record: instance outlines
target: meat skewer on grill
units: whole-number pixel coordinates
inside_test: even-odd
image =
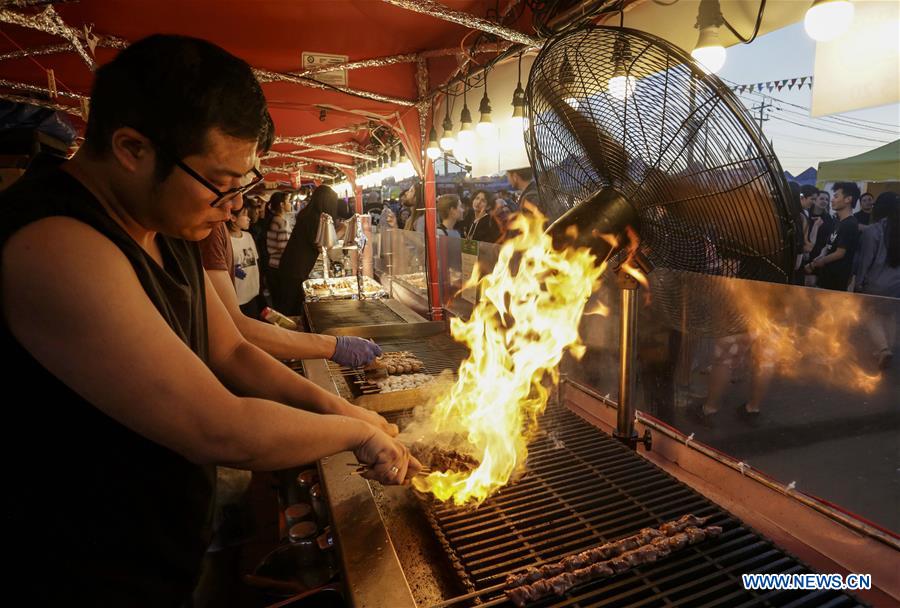
[[[594,563],[609,559],[651,543],[656,539],[671,536],[683,531],[690,526],[698,527],[703,525],[709,518],[702,518],[688,513],[677,520],[664,523],[657,528],[644,528],[637,534],[573,555],[567,557],[562,560],[514,574],[507,578],[506,587],[516,587],[582,568]]]
[[[393,375],[412,373],[418,373],[424,370],[424,363],[420,360],[412,353],[408,351],[398,351],[396,352],[385,352],[379,357],[364,369],[368,372],[380,373],[384,374]]]
[[[563,595],[574,587],[588,582],[605,578],[622,573],[637,566],[654,562],[670,553],[701,542],[709,538],[716,538],[721,534],[722,528],[718,526],[699,528],[693,525],[687,525],[682,531],[656,537],[649,543],[624,552],[617,556],[607,560],[590,563],[583,567],[538,580],[531,583],[506,589],[505,594],[517,606],[521,608],[527,604],[552,595]]]
[[[424,465],[428,466],[435,471],[471,471],[475,469],[479,466],[480,462],[471,456],[455,450],[442,448],[435,446],[426,446],[420,443],[416,443],[410,446],[411,453]]]

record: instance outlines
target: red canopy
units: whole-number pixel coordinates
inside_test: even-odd
[[[153,33],[176,33],[206,38],[242,58],[259,71],[279,138],[296,138],[343,128],[351,130],[309,139],[312,149],[290,142],[277,143],[273,151],[294,153],[302,159],[271,155],[263,164],[321,174],[318,160],[350,167],[363,160],[346,152],[366,153],[372,124],[386,124],[402,139],[415,166],[421,157],[420,108],[430,128],[427,106],[415,105],[421,101],[415,57],[421,53],[427,73],[426,91],[430,92],[450,78],[474,43],[505,47],[511,42],[438,17],[374,0],[276,0],[260,2],[225,0],[193,0],[184,2],[87,0],[51,3],[35,0],[29,8],[0,8],[0,79],[48,89],[48,69],[53,71],[60,96],[50,99],[38,89],[26,90],[0,82],[0,95],[25,97],[68,106],[74,115],[82,111],[78,96],[88,96],[93,75],[85,57],[101,64],[110,60],[122,45]],[[302,73],[302,53],[345,55],[349,62],[407,55],[409,61],[347,70],[345,93],[290,76]],[[442,6],[463,15],[497,20],[495,3],[475,0],[446,0]],[[510,3],[509,31],[530,31],[530,14],[517,2]],[[493,52],[473,55],[479,64],[495,56]],[[58,18],[54,35],[41,26]],[[100,43],[92,53],[86,41],[99,36]],[[84,55],[78,53],[72,39],[83,47]],[[76,115],[72,121],[79,127],[84,125]],[[269,175],[285,179],[288,172]]]

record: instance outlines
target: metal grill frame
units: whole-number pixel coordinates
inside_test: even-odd
[[[743,590],[740,574],[750,572],[813,573],[812,569],[686,485],[639,456],[563,406],[554,405],[545,413],[540,436],[532,443],[526,476],[503,489],[475,509],[428,502],[425,507],[427,519],[464,587],[471,593],[497,586],[511,573],[552,561],[688,513],[711,517],[710,524],[724,527],[721,538],[690,547],[664,559],[614,577],[580,586],[568,595],[539,601],[537,606],[860,606],[858,599],[841,592],[782,591],[760,592]],[[459,606],[512,606],[501,590],[453,604]],[[544,485],[545,496],[535,490]]]

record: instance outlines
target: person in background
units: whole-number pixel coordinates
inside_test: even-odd
[[[372,342],[355,337],[337,337],[293,331],[259,320],[257,315],[247,315],[240,308],[237,288],[239,280],[236,275],[237,266],[236,262],[240,257],[223,223],[213,228],[208,236],[199,243],[202,263],[215,290],[242,336],[248,341],[277,359],[284,360],[322,358],[331,360],[345,367],[356,367],[368,364],[381,353],[380,348]],[[241,208],[238,218],[244,213]]]
[[[346,224],[342,221],[352,216],[352,212],[347,201],[339,199],[335,191],[327,185],[320,185],[310,195],[307,206],[298,214],[296,225],[283,252],[279,269],[275,274],[279,299],[274,300],[275,308],[287,315],[294,316],[302,314],[304,297],[301,284],[307,280],[320,254],[320,249],[316,246],[315,241],[321,216],[323,212],[332,217],[338,238],[342,238],[342,234],[346,229]]]
[[[398,220],[398,225],[405,229],[409,222],[411,217],[411,212],[409,208],[405,206],[401,206],[399,213]]]
[[[456,228],[460,235],[466,235],[468,232],[474,220],[476,214],[473,207],[474,202],[472,198],[460,198],[462,205],[463,212],[460,221],[457,223]]]
[[[382,209],[379,225],[381,230],[394,229],[398,229],[398,221],[395,213],[389,206],[385,205]]]
[[[494,199],[491,194],[484,190],[477,191],[473,200],[473,207],[475,215],[473,221],[466,234],[465,238],[483,242],[495,243],[501,238],[501,231],[496,219],[492,213],[495,207],[504,204],[498,199]]]
[[[816,187],[811,185],[803,185],[799,187],[799,196],[802,216],[808,221],[811,219],[811,210],[817,197],[818,191]]]
[[[233,270],[235,281],[234,283],[238,304],[242,313],[247,316],[256,319],[265,305],[260,303],[260,276],[257,250],[252,235],[248,232],[250,225],[250,205],[245,205],[227,221],[227,227],[231,243],[234,263]]]
[[[463,213],[461,201],[455,194],[446,194],[439,197],[436,202],[436,208],[438,217],[437,232],[442,235],[460,238],[460,232],[454,228],[461,218]]]
[[[860,230],[864,230],[872,222],[872,213],[875,200],[874,196],[867,192],[860,195],[860,210],[853,214],[857,220]]]
[[[521,210],[524,203],[527,202],[531,204],[543,213],[546,213],[535,182],[533,177],[533,173],[530,167],[521,168],[507,171],[507,179],[512,189],[516,190],[520,192],[515,204],[515,210]]]
[[[28,589],[29,601],[39,606],[188,606],[207,544],[216,465],[266,471],[293,467],[348,450],[371,467],[366,476],[397,485],[419,469],[405,446],[392,438],[398,428],[301,377],[242,338],[202,267],[196,243],[222,224],[242,202],[242,195],[263,179],[255,165],[271,138],[265,96],[249,65],[209,42],[184,36],[155,35],[132,43],[94,73],[85,141],[71,160],[36,179],[20,179],[0,195],[5,220],[0,225],[3,318],[0,335],[7,375],[28,388],[29,400],[40,407],[9,408],[4,422],[22,436],[40,437],[40,446],[23,459],[21,442],[4,441],[5,480],[16,493],[4,502],[5,546],[17,558],[7,565],[7,577]],[[57,501],[49,500],[46,474],[75,456],[79,474],[53,475],[52,492],[69,498],[62,518]],[[53,555],[53,585],[34,564],[46,562],[48,547],[65,547]]]
[[[819,272],[817,286],[827,289],[847,291],[853,267],[853,260],[857,247],[859,236],[858,224],[851,211],[859,197],[859,188],[854,182],[836,182],[832,188],[833,194],[831,204],[837,215],[837,221],[820,255],[806,266],[806,271],[810,273]]]
[[[509,219],[511,211],[507,205],[499,201],[495,201],[491,213],[493,219],[500,232],[500,235],[496,242],[501,242],[507,238]]]
[[[259,266],[261,270],[260,280],[261,284],[261,288],[260,293],[264,293],[266,289],[265,280],[265,272],[268,267],[268,253],[266,240],[269,216],[267,214],[267,203],[261,196],[253,199],[253,208],[250,214],[251,223],[250,232],[253,236],[259,257]]]
[[[811,245],[808,240],[809,222],[808,207],[812,201],[807,202],[806,197],[801,186],[795,182],[789,182],[791,193],[798,205],[799,211],[798,219],[800,226],[799,237],[801,249],[796,258],[794,270],[794,283],[798,285],[803,285],[805,280],[805,274],[802,269],[806,262],[807,246]]]
[[[511,202],[510,193],[506,190],[500,190],[495,197],[498,203],[505,204],[508,208]]]
[[[404,208],[409,211],[409,215],[404,225],[404,229],[424,233],[425,219],[425,212],[424,207],[420,207],[417,187],[414,183],[410,188],[401,195],[400,201]]]
[[[818,191],[810,209],[810,219],[811,219],[809,240],[812,244],[812,248],[809,253],[809,259],[814,260],[820,255],[827,242],[828,238],[833,231],[835,224],[834,218],[830,214],[828,210],[830,198],[828,192]]]
[[[879,195],[873,206],[871,226],[861,232],[860,239],[859,271],[857,291],[864,293],[891,298],[900,298],[900,196],[892,192],[886,192]],[[888,369],[893,358],[893,349],[896,345],[897,315],[897,304],[877,302],[875,310],[870,314],[867,326],[871,337],[876,347],[876,358],[881,369]]]
[[[272,194],[269,201],[268,208],[270,216],[266,232],[266,248],[268,256],[268,263],[266,269],[266,283],[269,289],[271,300],[277,309],[277,302],[282,301],[282,296],[278,291],[279,283],[277,279],[277,274],[283,252],[290,237],[291,232],[288,223],[287,215],[291,209],[289,199],[286,192],[279,191]]]

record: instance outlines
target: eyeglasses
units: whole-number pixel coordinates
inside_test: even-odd
[[[175,159],[175,164],[182,170],[217,196],[210,204],[210,207],[218,207],[251,189],[263,180],[264,177],[254,166],[251,170],[254,175],[250,182],[241,186],[224,191],[219,190],[205,178],[191,168],[180,159]]]

